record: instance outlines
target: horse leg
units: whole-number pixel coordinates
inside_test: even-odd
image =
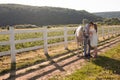
[[[83,57],[84,55],[84,50],[83,47],[84,49],[83,43],[82,41],[81,44],[81,52]]]
[[[80,42],[77,42],[77,56],[79,56],[79,50]]]

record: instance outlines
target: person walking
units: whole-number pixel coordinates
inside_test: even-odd
[[[94,48],[94,56],[92,57],[96,58],[97,56],[97,48],[98,42],[97,29],[97,25],[95,24],[91,25],[89,28],[89,32],[90,44],[91,47]]]
[[[92,57],[91,56],[90,51],[91,50],[90,41],[89,34],[90,36],[89,31],[90,26],[94,25],[93,24],[93,22],[88,23],[90,24],[86,24],[86,26],[84,26],[84,33],[83,31],[84,37],[84,56],[88,58]]]

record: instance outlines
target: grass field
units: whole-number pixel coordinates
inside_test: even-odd
[[[36,63],[41,61],[46,60],[46,57],[45,57],[43,49],[38,50],[25,52],[18,54],[16,54],[16,67],[17,69],[29,66],[30,65],[36,64]],[[4,73],[10,71],[11,63],[11,57],[9,56],[2,56],[4,57],[0,57],[0,73]],[[42,33],[29,33],[24,34],[16,34],[15,37],[16,40],[26,39],[35,38],[42,37]],[[49,52],[50,56],[55,56],[59,54],[62,54],[67,51],[64,50],[64,45],[60,46],[62,45],[58,46],[52,47],[49,48]],[[16,49],[18,49],[30,47],[38,45],[43,45],[43,41],[38,41],[34,42],[28,42],[24,43],[16,44]],[[58,36],[63,35],[63,32],[52,32],[48,33],[48,35],[49,37],[54,36]],[[49,45],[50,44],[58,42],[61,42],[65,39],[61,38],[62,39],[56,38],[58,39],[54,39],[48,40]],[[0,35],[0,41],[7,41],[9,40],[9,36],[7,35]],[[0,52],[9,50],[10,48],[10,46],[8,45],[4,46],[0,46]],[[72,47],[70,48],[71,50],[76,49],[76,44],[74,43],[72,44],[68,44],[68,47]],[[74,30],[70,30],[72,31],[68,31],[68,34],[74,34]],[[74,37],[70,37],[67,39],[72,40],[74,39]],[[102,30],[100,29],[99,29],[100,31]]]
[[[99,56],[99,57],[95,59],[91,59],[89,63],[88,61],[87,64],[80,69],[75,71],[74,73],[63,78],[64,77],[54,77],[49,80],[120,80],[120,43],[119,45],[111,49],[100,55]]]

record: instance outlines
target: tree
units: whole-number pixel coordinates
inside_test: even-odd
[[[120,20],[117,18],[108,18],[104,20],[104,23],[108,25],[119,25],[120,24]]]

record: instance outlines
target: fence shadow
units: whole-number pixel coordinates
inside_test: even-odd
[[[113,59],[105,56],[99,56],[98,58],[92,61],[93,63],[104,68],[104,69],[111,70],[112,70],[113,73],[116,74],[120,75],[120,60]]]
[[[57,63],[65,60],[74,56],[75,56],[75,55],[74,51],[69,51],[69,50],[67,51],[72,53],[70,54],[74,54],[73,55],[66,57],[63,59],[61,59],[56,62],[48,55],[50,54],[45,54],[49,61],[53,63],[51,64],[55,66],[56,67],[52,69],[42,73],[42,74],[37,75],[29,79],[30,80],[35,80],[45,75],[50,74],[52,73],[50,72],[53,72],[57,70],[64,71],[66,71],[62,68],[73,63],[79,60],[81,58],[76,57],[76,59],[72,61],[70,61],[62,65],[58,65]]]
[[[116,39],[111,41],[114,43],[112,43],[108,42],[108,45],[105,45],[98,49],[98,52],[101,52],[101,50],[111,46],[112,45],[117,43],[120,42],[120,40],[119,40]],[[117,41],[116,41],[114,40],[118,40]]]
[[[5,80],[15,80],[16,78],[16,63],[11,63],[11,65],[10,76],[6,79],[2,79]]]
[[[49,55],[48,53],[46,54],[45,54],[47,58],[50,62],[51,63],[58,69],[61,71],[65,71],[62,67],[55,62]]]
[[[72,61],[68,61],[70,62],[63,64],[65,65],[59,65],[58,62],[61,62],[68,59],[69,58],[74,57],[72,56],[76,56],[76,52],[75,54],[76,49],[74,50],[69,50],[68,48],[67,52],[64,53],[56,56],[55,57],[51,57],[49,54],[45,54],[46,58],[47,56],[47,61],[49,61],[49,63],[45,65],[40,66],[34,69],[32,69],[28,71],[24,72],[26,73],[21,73],[16,75],[16,71],[18,71],[22,69],[16,70],[16,66],[14,66],[14,70],[11,70],[10,75],[10,77],[4,80],[15,80],[17,78],[21,77],[30,73],[32,73],[38,70],[40,70],[47,67],[52,65],[55,66],[53,69],[49,70],[44,72],[29,79],[30,80],[34,80],[41,77],[51,73],[52,72],[56,71],[57,70],[62,71],[66,71],[62,68],[65,66],[70,65],[70,64],[75,62],[81,58],[76,57],[76,59]],[[64,58],[58,59],[60,60],[54,61],[55,58],[63,57],[61,56],[65,56]],[[42,63],[46,61],[43,61],[43,62],[39,62],[36,64],[41,64]],[[66,55],[70,54],[71,55],[67,56]],[[29,66],[27,67],[26,68],[31,67]],[[21,68],[24,69],[25,69],[25,68]],[[32,66],[34,66],[33,64]],[[14,77],[13,75],[14,73]]]
[[[41,77],[47,75],[45,74],[50,74],[52,72],[57,70],[64,71],[65,71],[63,68],[63,67],[75,62],[82,58],[85,58],[83,57],[79,58],[81,57],[76,57],[76,59],[72,61],[70,61],[67,63],[63,65],[59,65],[58,62],[60,62],[72,57],[73,56],[77,55],[76,54],[75,51],[78,49],[72,50],[67,49],[67,52],[64,53],[56,56],[55,57],[51,57],[49,54],[45,54],[47,58],[47,59],[50,63],[46,65],[41,67],[41,66],[35,69],[28,71],[27,72],[16,75],[16,69],[15,71],[16,66],[14,66],[14,71],[13,69],[10,73],[10,75],[14,74],[14,77],[13,75],[11,79],[11,77],[7,79],[4,80],[14,80],[19,77],[23,76],[36,71],[51,65],[54,65],[56,67],[52,69],[42,73],[31,78],[28,80],[34,80]],[[107,67],[104,65],[108,63],[102,64],[104,63],[97,63],[97,60],[101,59],[99,60],[101,60],[105,59],[109,61],[109,62],[113,61],[113,63],[111,64],[107,64],[109,65],[113,65],[115,63],[116,64],[117,63],[118,64],[119,62],[119,66],[120,65],[120,61],[119,61],[112,59],[111,59],[107,57],[99,56],[99,58],[92,62],[98,65],[108,69],[116,72],[116,74],[120,74],[120,67],[119,68],[118,72],[116,67],[116,69],[112,68],[115,66],[111,66],[107,68]],[[70,54],[72,55],[63,58],[57,61],[57,62],[53,60],[53,59],[63,56],[68,55],[66,54]],[[120,41],[115,41],[115,42],[110,44],[106,46],[103,46],[103,47],[99,49],[99,51],[102,50],[102,49],[107,47]],[[40,64],[45,61],[41,61],[43,62],[39,62],[36,64]],[[29,65],[28,67],[30,67]]]

